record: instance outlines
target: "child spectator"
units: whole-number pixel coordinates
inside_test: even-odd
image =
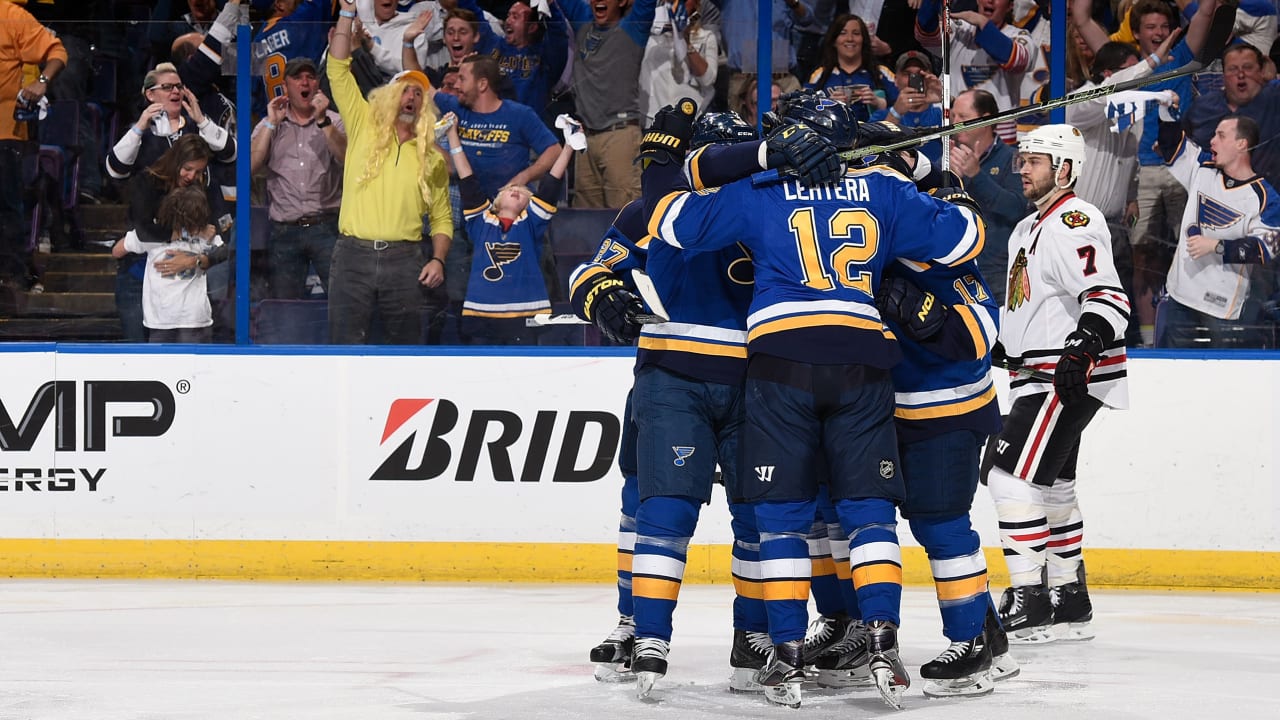
[[[527,186],[510,184],[503,186],[491,200],[486,196],[464,153],[455,117],[446,116],[449,150],[457,168],[468,234],[475,248],[468,286],[462,310],[461,333],[469,344],[511,345],[536,343],[535,329],[526,327],[525,318],[550,312],[550,303],[540,267],[543,235],[552,215],[556,212],[556,199],[560,197],[564,175],[576,147],[584,149],[586,142],[579,125],[566,123],[564,144],[550,170],[549,176],[543,179],[536,195]]]
[[[210,221],[210,208],[205,192],[197,186],[190,185],[175,188],[163,198],[156,218],[160,224],[171,229],[169,242],[143,242],[135,229],[130,231],[112,249],[112,255],[120,259],[127,253],[145,253],[147,257],[143,288],[143,317],[145,326],[150,330],[149,340],[153,343],[208,343],[212,341],[212,309],[207,294],[205,271],[210,266],[209,251],[223,243]]]

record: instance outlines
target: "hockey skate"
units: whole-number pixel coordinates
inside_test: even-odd
[[[729,691],[743,693],[762,693],[764,689],[756,680],[757,672],[766,664],[773,645],[768,633],[747,631],[735,629],[730,661],[732,673],[729,683]]]
[[[801,704],[801,684],[804,678],[803,665],[803,641],[795,640],[773,646],[766,663],[757,673],[756,682],[762,686],[765,697],[770,703],[798,709]]]
[[[991,672],[993,680],[998,681],[1016,676],[1020,673],[1020,667],[1016,660],[1009,652],[1009,643],[1006,632],[1001,625],[993,607],[989,603],[984,628],[984,633],[992,658]]]
[[[810,624],[805,637],[803,649],[804,662],[806,666],[813,664],[818,656],[842,640],[851,621],[847,614],[841,613],[834,616],[821,615]]]
[[[636,638],[632,660],[632,669],[637,682],[637,698],[646,699],[650,694],[658,679],[664,677],[668,666],[667,657],[669,650],[669,642],[655,638]]]
[[[866,688],[874,685],[869,665],[868,640],[867,627],[859,621],[851,621],[847,627],[844,636],[824,653],[818,656],[813,663],[816,670],[816,681],[819,686],[830,688]]]
[[[1052,632],[1053,610],[1048,590],[1043,586],[1007,587],[1002,596],[999,611],[1001,622],[1012,644],[1041,644],[1052,642],[1054,638]]]
[[[1092,607],[1086,586],[1081,581],[1050,589],[1050,598],[1053,611],[1053,620],[1052,631],[1055,639],[1067,641],[1084,641],[1093,639],[1095,634],[1090,627],[1092,616]]]
[[[868,649],[870,656],[870,671],[877,687],[884,702],[895,709],[902,709],[901,698],[910,685],[910,678],[900,659],[896,635],[897,625],[881,619],[868,624]]]
[[[631,659],[634,642],[634,618],[630,616],[621,616],[617,626],[604,641],[591,650],[589,659],[596,664],[594,672],[595,680],[602,682],[628,682],[634,680],[635,676],[631,670]]]
[[[984,632],[967,641],[954,642],[934,660],[922,666],[920,670],[921,677],[927,680],[923,692],[927,697],[977,696],[989,694],[995,689],[991,671],[992,661],[990,649],[987,644]]]

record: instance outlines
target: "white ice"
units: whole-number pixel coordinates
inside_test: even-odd
[[[808,720],[896,716],[873,692],[806,691],[802,709],[772,708],[760,697],[727,692],[731,587],[690,585],[682,590],[668,672],[648,702],[637,701],[632,687],[594,682],[586,652],[606,635],[616,621],[614,590],[608,585],[263,583],[195,581],[9,580],[0,594],[0,720],[81,719],[99,720],[394,719],[550,718],[555,720],[780,718]],[[915,681],[905,699],[902,717],[968,719],[1095,718],[1280,718],[1280,597],[1275,594],[1156,592],[1092,589],[1097,638],[1089,642],[1013,649],[1024,669],[986,698],[931,700],[921,695],[918,668],[946,647],[931,589],[906,589],[901,650]]]

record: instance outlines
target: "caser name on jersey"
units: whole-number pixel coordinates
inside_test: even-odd
[[[835,182],[820,186],[806,187],[799,180],[786,183],[784,190],[786,199],[802,201],[844,200],[862,202],[871,201],[868,186],[865,180],[860,178],[847,177],[841,182]]]

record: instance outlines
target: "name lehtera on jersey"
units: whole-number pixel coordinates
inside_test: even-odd
[[[722,249],[739,243],[750,252],[755,268],[756,287],[748,319],[748,350],[801,362],[825,364],[853,363],[888,369],[899,361],[901,353],[895,338],[882,321],[872,298],[886,265],[896,258],[954,266],[978,256],[985,240],[984,226],[969,210],[920,193],[909,180],[889,168],[873,167],[848,170],[842,179],[809,189],[791,181],[753,186],[751,179],[730,183],[714,193],[675,192],[663,197],[650,218],[649,233],[666,243],[695,253]]]

